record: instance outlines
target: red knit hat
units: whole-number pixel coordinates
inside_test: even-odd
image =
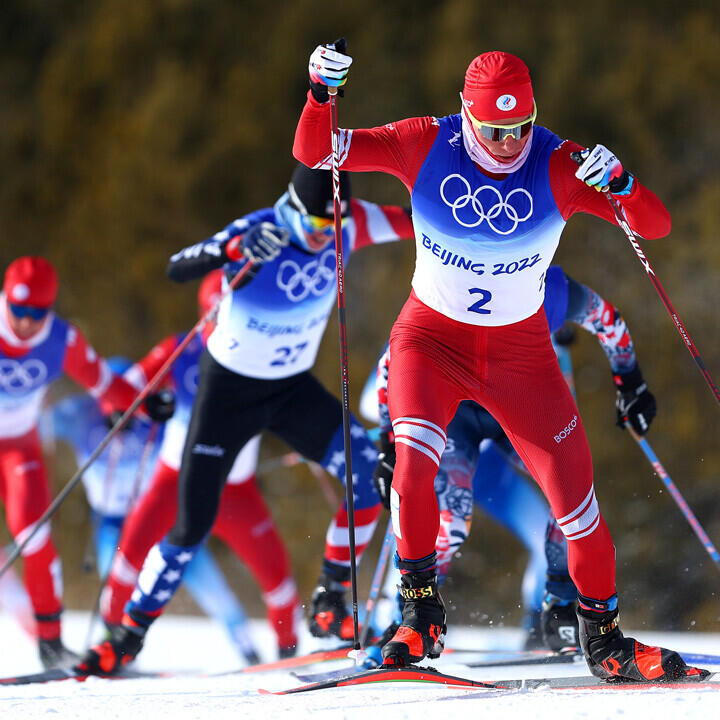
[[[478,56],[471,62],[466,71],[463,98],[466,109],[479,121],[502,123],[508,118],[518,118],[531,115],[533,111],[533,91],[528,68],[520,58],[508,53],[497,51],[491,51]]]
[[[203,280],[198,291],[198,301],[200,314],[204,315],[208,310],[214,306],[220,296],[222,289],[222,285],[223,269],[218,269],[209,273]]]
[[[56,299],[59,283],[56,270],[48,260],[37,256],[23,256],[13,261],[8,267],[5,274],[3,289],[9,302],[13,304],[45,308],[52,306]]]

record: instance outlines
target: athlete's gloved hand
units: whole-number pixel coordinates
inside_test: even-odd
[[[173,416],[175,409],[175,395],[171,390],[163,389],[153,393],[149,394],[144,401],[144,408],[146,413],[153,421],[160,422],[165,422]]]
[[[635,179],[628,171],[624,170],[622,165],[615,155],[603,145],[597,144],[594,148],[572,153],[572,158],[581,165],[575,173],[576,177],[598,191],[608,191],[615,195],[628,195],[631,191]]]
[[[340,38],[333,43],[325,45],[319,45],[310,56],[309,65],[309,74],[311,91],[316,101],[322,103],[327,102],[329,98],[327,87],[339,87],[346,83],[349,68],[352,63],[352,58],[346,54],[346,42],[344,38]],[[343,97],[343,91],[339,89],[338,94]]]
[[[613,376],[617,390],[616,401],[617,425],[622,428],[628,423],[639,436],[646,434],[656,414],[656,402],[654,397],[649,391],[638,366],[631,371],[623,374],[617,374]]]
[[[239,240],[243,255],[256,264],[261,264],[275,259],[289,242],[289,233],[287,229],[268,222],[262,222],[252,226],[243,234]],[[228,244],[234,241],[230,240]]]
[[[378,457],[378,461],[373,473],[373,482],[380,497],[383,506],[390,511],[390,493],[396,459],[395,444],[390,438],[389,433],[383,432],[380,437],[381,450]]]

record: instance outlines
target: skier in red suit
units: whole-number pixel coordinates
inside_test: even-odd
[[[660,200],[632,176],[609,150],[600,144],[587,150],[536,124],[537,110],[528,68],[520,58],[497,50],[477,56],[467,68],[459,113],[442,118],[416,117],[369,129],[340,130],[337,149],[342,171],[384,171],[398,177],[410,191],[417,250],[412,292],[392,330],[388,393],[397,457],[390,500],[405,602],[402,625],[382,650],[386,665],[404,665],[441,653],[447,618],[437,587],[435,546],[439,517],[433,482],[446,441],[446,428],[461,400],[475,400],[492,413],[543,490],[568,542],[569,571],[579,591],[578,613],[581,644],[591,671],[600,677],[657,680],[703,676],[704,671],[686,666],[677,652],[648,647],[622,634],[618,625],[614,547],[594,494],[591,455],[579,413],[558,366],[542,307],[545,277],[566,221],[576,212],[587,212],[614,223],[613,211],[600,189],[613,194],[634,231],[645,238],[659,238],[670,232],[670,215]],[[310,58],[310,91],[295,135],[294,156],[310,167],[329,167],[332,154],[328,87],[344,84],[351,61],[340,46],[319,46]]]
[[[50,490],[37,426],[44,397],[50,384],[62,374],[66,374],[89,391],[95,397],[119,409],[126,409],[138,393],[129,383],[112,373],[104,359],[97,354],[77,328],[52,312],[59,285],[57,273],[51,263],[42,257],[25,256],[16,259],[7,268],[0,300],[0,498],[4,504],[8,527],[16,543],[22,543],[50,502]],[[61,642],[62,580],[61,564],[51,537],[50,524],[46,523],[35,534],[22,552],[25,584],[35,613],[40,659],[46,668],[67,664],[75,658]],[[150,396],[144,410],[155,419],[164,420],[172,413],[171,403],[166,405],[159,396]]]

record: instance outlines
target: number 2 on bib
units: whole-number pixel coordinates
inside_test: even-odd
[[[471,294],[480,294],[480,299],[467,308],[468,311],[474,312],[480,314],[490,314],[491,310],[483,307],[492,300],[492,295],[490,291],[478,288],[472,288],[467,291]]]

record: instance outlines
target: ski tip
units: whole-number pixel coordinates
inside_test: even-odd
[[[257,691],[260,695],[268,696],[273,695],[283,695],[287,694],[287,691],[272,691],[262,688],[258,688]]]

